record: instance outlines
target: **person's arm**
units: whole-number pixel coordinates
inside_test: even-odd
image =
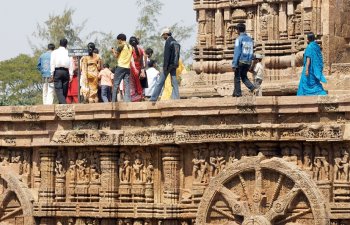
[[[164,55],[163,68],[164,72],[168,69],[170,57],[171,57],[171,43],[167,41],[165,44],[164,51]]]
[[[113,47],[112,50],[112,52],[116,59],[117,58],[118,59],[122,50],[123,50],[124,46],[125,45],[121,45],[120,47],[119,45],[116,51]]]
[[[239,37],[235,40],[234,55],[232,63],[232,67],[234,71],[238,66],[238,65],[242,50],[241,49],[240,37],[239,39]]]
[[[42,59],[41,55],[38,60],[37,69],[37,70],[41,72],[41,57]]]
[[[53,77],[55,69],[55,53],[54,51],[51,55],[50,64],[50,68],[51,76]]]
[[[305,75],[308,76],[309,74],[309,70],[311,61],[309,57],[307,57],[306,60],[305,71]]]
[[[74,73],[74,62],[73,57],[69,57],[69,61],[70,63],[69,68],[70,82],[72,81]]]

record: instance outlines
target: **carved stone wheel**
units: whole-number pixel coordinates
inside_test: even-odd
[[[18,224],[20,225],[33,224],[32,212],[33,208],[31,194],[26,186],[14,175],[7,169],[0,166],[0,225],[11,224]]]
[[[304,172],[294,165],[279,158],[266,159],[262,156],[258,156],[243,159],[228,167],[213,179],[206,190],[200,203],[196,221],[198,225],[233,225],[237,224],[248,225],[263,225],[306,224],[325,225],[330,223],[328,212],[323,198],[314,181]]]

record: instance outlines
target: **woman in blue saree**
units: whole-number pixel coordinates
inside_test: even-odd
[[[300,80],[299,87],[298,86],[297,96],[302,96],[323,95],[327,95],[327,93],[322,86],[321,82],[326,83],[327,81],[323,74],[323,67],[324,67],[322,54],[320,46],[315,42],[315,34],[311,33],[307,35],[308,46],[305,51],[304,56],[304,66]]]

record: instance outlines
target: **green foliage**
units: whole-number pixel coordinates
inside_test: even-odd
[[[101,55],[103,59],[103,63],[107,63],[111,66],[109,67],[112,68],[116,66],[116,62],[117,62],[111,51],[111,47],[115,45],[116,43],[116,41],[112,32],[108,33],[100,32],[94,32],[89,35],[88,39],[95,43],[96,47],[99,49],[100,55]]]
[[[27,55],[22,54],[12,59],[0,62],[0,105],[28,105],[41,104],[42,93],[41,74],[36,70],[37,61],[37,57],[31,57]]]
[[[153,49],[154,53],[153,58],[157,60],[158,64],[161,65],[163,61],[164,41],[160,36],[161,29],[159,29],[158,18],[162,9],[163,5],[159,0],[138,0],[136,4],[139,9],[138,25],[134,33],[134,35],[140,39],[140,43],[145,49],[149,47]],[[188,62],[192,55],[192,49],[185,49],[183,46],[183,42],[192,36],[194,33],[195,26],[185,26],[181,25],[181,21],[170,26],[174,37],[182,46],[181,53],[184,63]]]
[[[68,8],[63,11],[62,15],[57,15],[53,14],[49,15],[49,19],[42,24],[37,24],[37,30],[33,33],[33,37],[41,40],[44,44],[37,46],[31,43],[32,49],[36,52],[41,52],[47,49],[47,44],[52,43],[56,45],[56,47],[59,46],[59,39],[66,38],[71,46],[74,45],[82,46],[83,44],[85,47],[84,41],[81,37],[81,31],[85,28],[86,20],[81,24],[75,25],[72,18],[75,12],[75,9]]]

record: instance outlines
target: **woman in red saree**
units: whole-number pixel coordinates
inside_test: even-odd
[[[136,37],[130,37],[129,42],[132,47],[133,47],[132,58],[130,68],[131,72],[130,81],[130,90],[131,98],[132,102],[142,101],[143,99],[143,89],[141,85],[140,78],[140,76],[144,78],[144,74],[143,70],[144,66],[143,60],[144,56],[144,50],[140,47],[138,45],[139,43]]]

